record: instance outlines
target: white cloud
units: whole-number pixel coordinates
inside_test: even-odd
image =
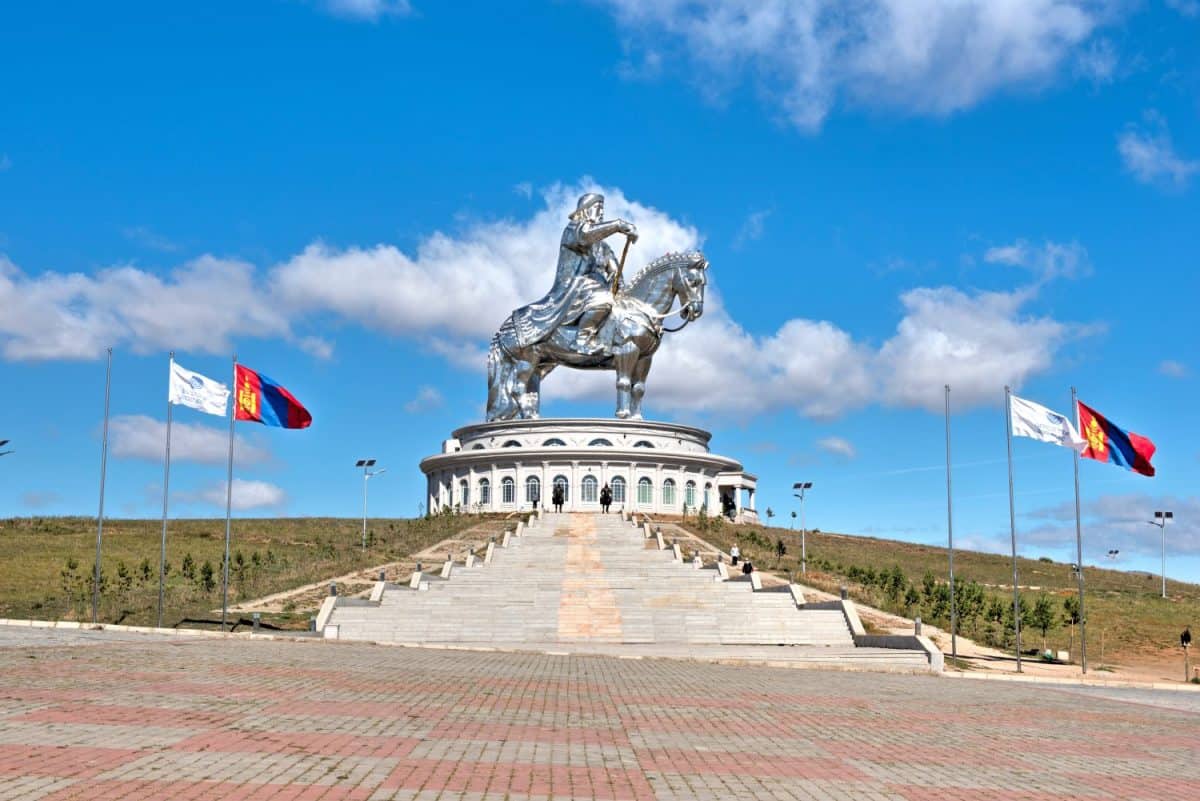
[[[170,349],[227,352],[234,336],[282,337],[321,359],[332,355],[332,344],[320,338],[293,334],[293,327],[311,320],[341,319],[391,334],[414,337],[452,364],[484,374],[486,342],[511,310],[536,298],[551,287],[562,227],[580,193],[597,189],[606,195],[608,216],[634,220],[641,236],[629,255],[628,275],[661,253],[701,247],[700,232],[664,212],[629,199],[620,190],[584,180],[574,185],[557,184],[542,193],[544,207],[528,219],[475,222],[456,235],[437,232],[420,242],[413,256],[385,243],[369,248],[334,249],[317,242],[258,277],[251,265],[203,256],[164,278],[126,266],[91,276],[48,273],[28,277],[0,256],[0,307],[17,311],[0,319],[0,352],[6,359],[95,358],[109,342],[143,351]],[[1031,318],[1024,310],[1042,280],[1078,273],[1086,267],[1086,253],[1077,245],[1018,243],[987,252],[990,261],[1025,266],[1040,278],[1033,287],[1012,292],[970,293],[947,287],[915,289],[900,297],[904,310],[894,335],[879,348],[827,321],[798,318],[782,321],[773,332],[752,333],[736,322],[724,306],[717,284],[709,284],[703,319],[664,339],[650,376],[647,409],[652,414],[668,411],[744,415],[789,408],[814,418],[829,419],[872,402],[940,409],[942,383],[954,385],[956,407],[995,401],[1004,382],[1015,385],[1051,366],[1060,347],[1081,328],[1046,318]],[[546,380],[544,399],[614,399],[613,374],[560,369]],[[714,283],[727,274],[719,263],[710,270]]]
[[[1200,161],[1183,158],[1176,153],[1165,121],[1158,113],[1151,112],[1146,115],[1146,123],[1141,126],[1131,124],[1118,136],[1117,146],[1126,170],[1142,183],[1181,187],[1185,186],[1200,169]]]
[[[921,407],[936,412],[943,407],[943,384],[950,384],[955,408],[998,402],[1005,383],[1017,388],[1032,376],[1052,367],[1057,353],[1069,338],[1086,333],[1085,329],[1044,317],[1030,317],[1021,312],[1034,295],[1031,289],[1008,292],[983,292],[969,295],[955,288],[913,289],[900,297],[906,312],[894,336],[880,349],[879,358],[885,400],[892,405]]]
[[[1157,555],[1161,553],[1162,531],[1148,524],[1155,510],[1172,510],[1175,516],[1168,524],[1166,533],[1170,552],[1175,554],[1200,555],[1200,498],[1160,496],[1138,493],[1117,495],[1106,495],[1085,502],[1082,509],[1085,539],[1089,547],[1101,555],[1109,549],[1118,549],[1124,554]],[[1036,510],[1027,516],[1033,519],[1049,522],[1021,535],[1028,543],[1048,545],[1074,541],[1074,501]]]
[[[174,350],[210,353],[231,353],[233,336],[291,337],[288,318],[255,283],[254,267],[248,263],[205,256],[186,263],[163,278],[153,273],[127,266],[109,268],[92,275],[46,272],[39,275],[26,275],[9,260],[0,255],[0,307],[6,310],[0,318],[0,351],[7,360],[92,359],[100,355],[106,346],[126,346],[138,353]]]
[[[817,442],[817,447],[828,453],[849,459],[853,459],[856,455],[856,450],[852,443],[842,437],[830,436],[822,439]]]
[[[759,240],[765,232],[765,222],[772,212],[770,208],[753,212],[749,214],[733,240],[733,249],[739,249],[749,242]]]
[[[23,506],[32,509],[40,509],[55,505],[61,501],[62,497],[58,492],[52,491],[27,491],[21,495],[21,502]]]
[[[1174,378],[1184,378],[1190,375],[1190,371],[1186,365],[1180,362],[1173,360],[1164,360],[1159,365],[1158,372],[1166,376]]]
[[[1109,39],[1097,39],[1088,46],[1080,50],[1076,58],[1076,66],[1080,74],[1089,79],[1095,84],[1102,84],[1111,82],[1116,72],[1119,61],[1115,46]]]
[[[121,229],[122,236],[129,241],[134,244],[147,249],[162,252],[173,252],[178,250],[178,245],[146,226],[132,226]]]
[[[370,327],[396,334],[426,334],[437,331],[458,336],[490,337],[511,310],[530,301],[552,286],[562,228],[580,193],[600,190],[606,196],[606,215],[635,221],[639,230],[639,242],[631,249],[627,273],[661,253],[693,247],[700,241],[696,229],[679,223],[657,209],[628,200],[619,189],[601,187],[588,179],[574,186],[554,185],[544,193],[545,208],[527,221],[506,220],[473,224],[457,237],[437,231],[420,243],[414,258],[391,245],[337,250],[317,242],[272,271],[270,281],[287,307],[299,312],[330,311]]]
[[[1040,246],[1032,245],[1022,238],[1010,245],[989,248],[984,254],[984,260],[989,263],[1020,267],[1028,270],[1042,281],[1060,278],[1076,278],[1089,274],[1092,268],[1086,249],[1076,242],[1065,244],[1047,241]]]
[[[332,14],[346,18],[370,21],[377,21],[386,16],[405,16],[412,13],[412,7],[408,0],[321,0],[324,7]]]
[[[283,489],[265,481],[236,479],[232,483],[231,505],[234,510],[241,511],[259,508],[277,508],[286,504],[287,496]],[[181,493],[181,500],[188,502],[200,502],[221,508],[225,508],[227,483],[220,481],[194,492]]]
[[[328,360],[332,357],[334,350],[334,344],[325,339],[315,336],[306,336],[300,338],[296,343],[301,349],[310,355],[320,360]]]
[[[133,458],[161,462],[165,454],[166,422],[142,415],[120,415],[110,419],[110,445],[113,456],[117,458]],[[174,421],[171,429],[172,462],[194,462],[208,464],[225,464],[228,457],[228,432],[218,427]],[[265,462],[270,459],[269,451],[247,442],[242,436],[235,436],[234,456],[237,464],[245,465]]]
[[[436,388],[426,385],[420,387],[415,397],[404,404],[404,409],[410,413],[418,413],[430,410],[439,407],[444,403],[444,398]]]
[[[1200,0],[1166,0],[1166,5],[1174,9],[1184,16],[1191,17],[1195,17],[1200,16]]]
[[[655,54],[656,63],[684,61],[681,73],[696,65],[705,93],[718,94],[748,77],[763,95],[798,127],[815,130],[839,101],[904,109],[920,113],[943,114],[971,107],[992,94],[1010,87],[1038,87],[1056,78],[1064,65],[1122,5],[1115,0],[867,0],[853,3],[822,0],[598,0],[610,9],[635,46]]]

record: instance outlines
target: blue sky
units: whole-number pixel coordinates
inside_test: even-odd
[[[485,395],[482,347],[507,312],[548,290],[564,213],[579,192],[598,187],[643,232],[629,259],[634,268],[671,247],[702,246],[713,266],[706,317],[664,345],[646,394],[649,416],[710,427],[716,451],[740,458],[760,479],[760,507],[790,514],[793,481],[815,481],[806,511],[812,526],[941,544],[946,537],[942,384],[952,384],[956,539],[964,545],[1003,552],[1009,542],[1002,387],[1065,412],[1072,384],[1086,403],[1159,445],[1153,480],[1089,461],[1082,464],[1086,560],[1158,572],[1160,532],[1145,523],[1154,509],[1173,509],[1167,573],[1200,581],[1200,426],[1195,415],[1200,169],[1200,8],[1195,1],[1015,0],[1002,6],[978,0],[871,0],[834,15],[834,5],[731,0],[486,3],[277,2],[22,6],[7,9],[0,43],[0,362],[5,372],[0,432],[17,450],[0,461],[0,515],[96,513],[105,346],[115,347],[107,512],[152,518],[160,511],[167,350],[188,368],[224,379],[233,354],[291,389],[315,415],[309,431],[242,427],[235,491],[241,515],[356,515],[362,496],[354,460],[371,455],[390,470],[372,486],[372,514],[415,515],[425,486],[416,464],[458,425],[481,420]],[[1019,548],[1030,556],[1074,557],[1070,452],[1020,439],[1015,444]],[[178,409],[172,513],[217,517],[223,511],[223,421]],[[608,416],[614,403],[610,378],[558,372],[543,387],[546,415]]]

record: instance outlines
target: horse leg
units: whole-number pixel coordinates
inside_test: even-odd
[[[536,419],[539,415],[538,395],[535,389],[531,390],[531,380],[536,370],[535,364],[523,359],[517,359],[514,364],[511,384],[513,399],[517,408],[516,416],[522,419]]]
[[[644,356],[639,358],[633,368],[631,378],[631,402],[630,407],[631,419],[638,420],[643,419],[642,404],[646,388],[645,383],[651,366],[652,356]]]
[[[636,345],[630,341],[614,348],[613,355],[613,362],[616,373],[617,405],[615,416],[620,419],[627,419],[631,417],[631,401],[632,375],[638,360],[639,351]]]
[[[513,361],[505,355],[496,353],[489,361],[489,388],[487,412],[487,421],[510,419],[515,416],[518,410],[513,398],[512,389]]]

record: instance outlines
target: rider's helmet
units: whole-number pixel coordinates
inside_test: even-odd
[[[591,207],[604,202],[604,197],[597,193],[586,193],[579,198],[576,209],[571,215],[571,219],[576,220],[582,218]]]

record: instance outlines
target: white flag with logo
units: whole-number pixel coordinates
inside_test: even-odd
[[[1011,407],[1011,431],[1014,436],[1022,436],[1081,451],[1086,448],[1087,442],[1081,437],[1068,417],[1053,411],[1039,404],[1011,395],[1010,399]]]
[[[230,391],[226,386],[212,379],[184,368],[172,360],[170,364],[169,389],[169,402],[189,407],[205,413],[224,417],[227,412],[227,404]]]

